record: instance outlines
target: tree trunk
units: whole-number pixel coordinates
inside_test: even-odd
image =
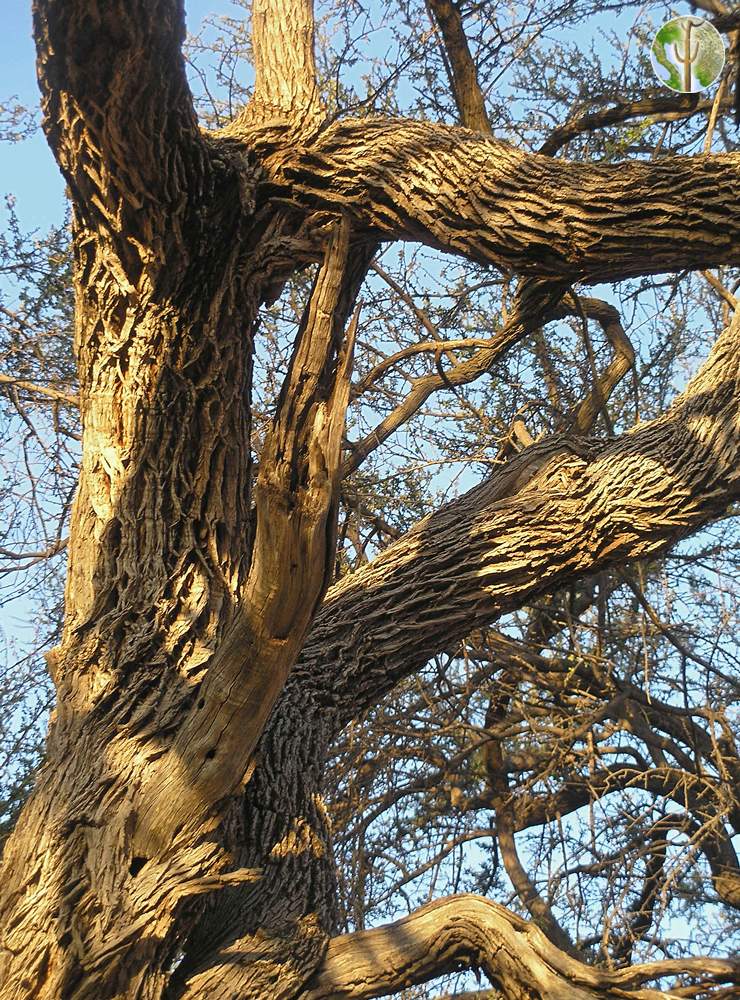
[[[278,34],[272,4],[255,3],[257,92],[246,112],[219,135],[198,130],[179,51],[185,24],[179,0],[36,0],[35,27],[47,134],[73,197],[77,350],[83,432],[81,482],[73,511],[63,639],[48,658],[58,695],[45,766],[4,853],[0,885],[0,999],[5,1000],[369,996],[465,962],[482,964],[516,996],[545,996],[547,983],[578,982],[579,996],[625,996],[622,980],[595,977],[554,957],[528,994],[521,953],[502,965],[486,946],[486,933],[511,944],[522,927],[477,901],[420,913],[412,928],[443,933],[443,952],[427,947],[407,976],[381,934],[388,963],[362,985],[340,971],[368,938],[334,940],[334,871],[320,785],[324,756],[341,727],[434,654],[545,590],[621,560],[657,553],[722,512],[739,496],[738,321],[721,338],[705,369],[665,417],[609,443],[562,437],[533,446],[471,493],[424,521],[371,565],[337,586],[322,605],[334,552],[342,429],[350,381],[354,324],[344,328],[378,239],[409,239],[544,278],[551,291],[567,284],[739,260],[740,202],[737,155],[618,166],[576,165],[525,154],[487,136],[428,123],[365,119],[322,126],[313,69],[311,4],[293,2]],[[310,262],[320,265],[252,493],[250,427],[252,335],[259,305],[275,296],[287,276]]]

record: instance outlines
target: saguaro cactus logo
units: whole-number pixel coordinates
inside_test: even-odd
[[[655,37],[651,52],[651,59],[654,70],[660,82],[676,91],[686,93],[702,91],[716,81],[723,69],[725,58],[724,44],[718,31],[706,20],[689,16],[683,16],[671,20],[662,25]]]

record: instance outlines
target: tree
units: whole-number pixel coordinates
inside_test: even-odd
[[[655,560],[678,541],[725,516],[740,496],[738,406],[740,327],[734,296],[715,278],[727,305],[727,321],[705,363],[664,412],[617,435],[591,436],[608,398],[634,360],[613,306],[575,292],[572,286],[740,264],[740,153],[583,163],[552,156],[580,133],[648,112],[692,117],[697,99],[627,106],[567,121],[536,154],[494,138],[457,6],[430,0],[462,126],[376,114],[354,117],[329,113],[316,77],[313,10],[308,0],[255,0],[252,11],[254,90],[246,106],[219,130],[200,129],[181,57],[185,16],[177,0],[35,0],[34,19],[46,135],[68,185],[72,209],[76,352],[83,454],[71,520],[63,631],[47,661],[57,694],[44,765],[4,851],[0,898],[0,997],[367,997],[387,994],[459,967],[481,968],[505,997],[658,997],[642,983],[678,974],[705,976],[697,990],[740,979],[736,961],[711,957],[609,967],[576,949],[527,878],[512,840],[518,817],[508,794],[501,728],[524,680],[567,694],[571,667],[540,656],[552,635],[559,591],[642,560]],[[458,652],[461,643],[498,664],[499,690],[487,694],[483,768],[508,874],[534,919],[531,924],[480,894],[433,900],[397,924],[338,935],[330,825],[322,796],[326,765],[350,725],[438,656]],[[334,579],[342,480],[434,392],[469,385],[552,318],[573,315],[602,323],[616,359],[553,432],[536,440],[515,422],[487,479],[418,522],[367,563]],[[358,324],[357,296],[382,242],[416,241],[520,280],[503,320],[487,341],[434,345],[434,368],[370,435],[343,449]],[[313,267],[314,274],[272,420],[251,412],[255,340],[261,313],[293,276]],[[578,680],[623,720],[626,702],[662,718],[673,739],[699,745],[703,733],[636,687],[602,676],[596,660]],[[703,808],[720,817],[702,837],[718,893],[737,902],[737,862],[711,793],[694,784],[684,796],[687,828]],[[639,779],[678,795],[679,777],[618,764],[589,783]],[[531,607],[529,652],[490,630],[502,615]],[[633,913],[633,938],[655,903],[653,861]],[[720,769],[733,761],[730,736],[702,753]],[[583,801],[584,781],[564,786],[574,801]],[[588,582],[580,595],[590,607],[599,588]]]

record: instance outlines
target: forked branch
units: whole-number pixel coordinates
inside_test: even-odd
[[[329,580],[335,545],[341,443],[349,394],[357,311],[343,337],[344,323],[369,263],[360,253],[349,262],[350,226],[345,216],[328,233],[325,254],[300,325],[291,364],[280,394],[274,423],[265,441],[255,491],[257,526],[245,596],[237,619],[215,654],[199,692],[199,696],[158,773],[145,834],[147,851],[166,843],[180,827],[202,816],[244,781],[255,745],[298,653]]]

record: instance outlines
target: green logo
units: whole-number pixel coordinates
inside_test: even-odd
[[[689,16],[682,16],[665,22],[656,34],[651,51],[651,61],[658,80],[675,91],[686,93],[701,91],[713,84],[722,72],[725,59],[724,44],[718,31],[706,20]]]

